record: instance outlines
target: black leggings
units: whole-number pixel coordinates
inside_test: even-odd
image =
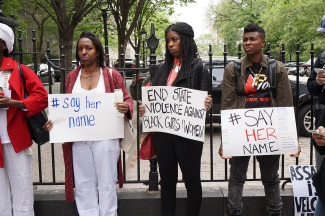
[[[155,151],[156,151],[160,174],[162,214],[164,216],[175,216],[176,194],[176,186],[178,178],[178,162],[182,172],[187,192],[187,216],[197,216],[199,215],[202,198],[202,189],[200,175],[201,158],[203,146],[203,142],[196,141],[170,134],[157,132],[153,132]]]

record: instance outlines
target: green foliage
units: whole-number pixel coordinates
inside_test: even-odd
[[[217,50],[221,50],[221,46],[218,47],[213,38],[212,34],[204,34],[199,37],[195,39],[196,44],[198,49],[198,51],[201,57],[208,56],[209,54],[209,46],[211,43],[212,47],[212,52],[213,54],[217,52],[219,51]]]
[[[223,38],[225,43],[227,43],[228,47],[228,55],[235,55],[238,51],[237,45],[240,40],[241,42],[242,34],[241,29],[246,25],[253,22],[260,24],[260,18],[265,8],[266,0],[222,0],[216,5],[211,5],[206,15],[206,20],[218,30],[218,36]]]
[[[280,44],[285,43],[286,59],[289,59],[291,54],[293,60],[296,59],[297,42],[299,42],[300,58],[301,61],[307,61],[310,57],[311,42],[314,42],[314,49],[318,55],[324,47],[323,35],[315,30],[320,27],[320,19],[324,16],[325,6],[324,1],[320,0],[291,0],[284,3],[283,0],[275,0],[268,3],[264,14],[262,15],[261,20],[266,31],[268,41],[270,41],[272,49],[276,57],[279,57],[279,53],[281,48]]]
[[[159,42],[159,44],[156,51],[156,56],[157,54],[158,59],[163,59],[165,58],[164,53],[165,55],[165,30],[168,26],[172,24],[172,21],[169,20],[169,16],[168,13],[164,13],[162,10],[160,13],[156,13],[151,17],[150,18],[144,28],[147,33],[146,35],[147,39],[150,35],[151,31],[151,23],[154,23],[155,27],[155,33],[156,37],[160,39]],[[147,48],[146,55],[147,56],[151,55],[150,54],[149,48],[148,50]]]
[[[147,33],[147,37],[150,37],[151,23],[154,23],[155,27],[155,35],[160,39],[158,47],[156,51],[158,58],[164,58],[164,53],[165,39],[164,30],[173,22],[169,19],[174,13],[174,9],[172,6],[175,4],[179,4],[185,7],[187,4],[195,2],[194,0],[175,0],[177,1],[171,0],[144,0],[144,4],[138,19],[137,25],[134,30],[131,36],[130,40],[135,42],[133,46],[137,45],[142,51],[142,43],[139,43],[141,38],[141,34],[144,29]],[[131,14],[135,14],[135,9],[131,10]],[[146,56],[150,55],[149,54],[149,50],[147,50]],[[131,19],[128,21],[131,22],[133,17],[134,16],[130,16]]]
[[[266,33],[266,42],[271,44],[271,55],[277,59],[280,59],[280,55],[282,48],[282,42],[285,42],[286,60],[295,60],[296,56],[297,42],[299,42],[300,57],[300,61],[307,61],[310,57],[311,42],[314,42],[314,46],[315,56],[324,50],[324,42],[322,33],[315,32],[320,26],[320,20],[324,15],[325,5],[323,0],[274,0],[270,1],[264,0],[221,0],[218,4],[211,6],[206,18],[212,17],[209,22],[218,30],[218,36],[224,38],[224,42],[229,45],[228,54],[232,55],[237,52],[237,43],[241,41],[242,33],[240,30],[249,23],[253,22],[257,23],[265,29]]]

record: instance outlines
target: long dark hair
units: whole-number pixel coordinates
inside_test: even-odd
[[[199,60],[197,57],[198,53],[196,44],[194,40],[194,32],[192,28],[189,24],[182,22],[177,22],[167,27],[165,31],[166,48],[165,63],[160,69],[162,72],[157,85],[166,85],[169,74],[173,66],[174,62],[174,57],[170,53],[168,49],[167,36],[168,32],[175,31],[180,37],[180,59],[182,60],[182,64],[181,69],[178,74],[175,80],[180,76],[185,73],[187,77],[187,87],[190,88],[193,86],[193,74],[200,64],[198,64]]]
[[[95,48],[99,55],[98,54],[99,66],[101,67],[105,67],[104,62],[106,58],[105,52],[104,51],[103,46],[101,42],[97,36],[91,32],[86,32],[85,30],[80,36],[77,43],[76,50],[76,60],[79,61],[80,61],[80,59],[78,53],[78,48],[79,40],[82,38],[86,38],[90,39],[93,43],[95,47]]]

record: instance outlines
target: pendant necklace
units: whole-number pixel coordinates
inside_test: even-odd
[[[253,75],[253,81],[252,86],[257,85],[259,77],[260,74],[263,68],[263,66],[261,66],[260,71],[259,70],[258,74],[255,74],[252,70],[250,66],[249,69],[250,71]]]
[[[176,66],[174,63],[173,68],[177,74],[180,70],[181,68],[181,66]]]
[[[4,91],[6,88],[8,76],[8,72],[6,69],[4,72],[3,70],[4,76],[4,82],[3,87],[0,87],[0,92],[4,92]]]
[[[97,67],[96,71],[91,75],[89,75],[86,71],[84,67],[83,70],[85,74],[85,78],[88,78],[89,79],[88,90],[91,90],[91,78],[97,73],[98,69]]]

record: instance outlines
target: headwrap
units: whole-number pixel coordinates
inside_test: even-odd
[[[8,25],[0,23],[0,40],[1,38],[4,42],[5,41],[9,53],[13,51],[14,38],[14,34],[12,30]]]

